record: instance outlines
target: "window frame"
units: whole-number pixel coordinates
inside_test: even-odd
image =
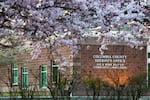
[[[21,84],[23,89],[25,89],[29,87],[29,72],[28,72],[28,67],[22,67],[22,69],[21,69],[21,77],[23,78],[21,79]],[[28,76],[26,77],[26,75]],[[27,72],[26,69],[27,69]],[[24,83],[25,80],[25,83]],[[26,82],[28,82],[26,83]],[[27,78],[27,79],[26,78]]]
[[[41,65],[40,68],[40,87],[43,88],[47,88],[47,69],[47,65]],[[45,73],[46,75],[46,80],[45,78],[46,84],[46,86],[43,85],[43,73]],[[45,66],[46,70],[43,71],[42,68],[44,68]]]
[[[148,53],[147,57],[150,58],[150,53]]]
[[[148,72],[148,87],[150,87],[150,63],[148,63],[147,67],[148,65],[148,70],[147,68]]]
[[[51,75],[52,79],[52,83],[57,83],[59,78],[59,76],[58,72],[59,74],[58,70],[58,66],[55,60],[51,60],[51,71],[52,75],[51,73],[52,77]],[[54,68],[57,68],[57,72],[56,75],[57,73],[56,79],[54,79]]]
[[[18,65],[17,64],[13,64],[11,65],[11,83],[12,85],[18,85],[19,82],[19,75],[18,75]],[[15,79],[15,78],[17,78]],[[17,75],[17,76],[16,76]],[[16,80],[17,79],[17,80]],[[16,82],[15,81],[16,81]]]

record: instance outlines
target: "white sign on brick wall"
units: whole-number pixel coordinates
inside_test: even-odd
[[[93,58],[96,65],[95,64],[94,68],[126,68],[125,64],[127,56],[125,55],[93,55]]]

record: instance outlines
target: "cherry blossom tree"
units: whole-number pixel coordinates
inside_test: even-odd
[[[0,66],[6,66],[6,65],[14,63],[14,62],[19,61],[19,59],[17,60],[16,57],[17,55],[28,51],[30,50],[27,45],[26,45],[19,43],[23,40],[20,40],[18,36],[8,35],[10,36],[6,36],[2,38],[1,37],[0,44],[0,60],[1,58],[0,62]]]
[[[33,55],[33,59],[38,57],[40,54],[40,48],[44,46],[51,49],[55,49],[59,46],[63,45],[68,46],[72,51],[75,55],[78,48],[75,44],[77,44],[79,40],[83,39],[83,37],[96,36],[98,37],[97,41],[100,45],[99,51],[103,54],[103,51],[107,49],[107,45],[115,41],[127,43],[129,46],[138,48],[142,49],[140,45],[145,44],[145,37],[149,37],[150,19],[150,0],[0,0],[0,38],[3,39],[9,36],[16,36],[19,41],[15,42],[11,42],[11,45],[7,45],[3,43],[0,43],[2,47],[8,48],[17,46],[21,44],[24,45],[28,42],[29,46],[33,49],[31,53]]]

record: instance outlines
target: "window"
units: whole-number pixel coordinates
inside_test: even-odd
[[[148,53],[148,58],[150,58],[150,53]]]
[[[53,83],[57,83],[58,81],[58,66],[54,60],[51,61],[52,66],[51,64],[52,68],[52,81]]]
[[[22,88],[28,88],[28,68],[24,68],[26,67],[22,68]]]
[[[40,68],[40,87],[42,88],[46,88],[47,86],[47,66],[46,65],[42,65]]]
[[[12,67],[12,85],[18,85],[18,66],[15,64],[13,64]]]
[[[148,63],[148,87],[150,87],[150,63]]]

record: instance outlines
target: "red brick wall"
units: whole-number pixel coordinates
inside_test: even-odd
[[[86,77],[90,74],[92,74],[92,77],[96,77],[101,78],[106,81],[113,83],[111,80],[112,78],[116,78],[116,76],[120,78],[120,82],[121,84],[125,84],[128,77],[141,73],[146,73],[146,47],[145,45],[143,50],[142,50],[131,48],[125,45],[112,45],[108,46],[108,51],[107,49],[104,53],[104,55],[126,55],[127,58],[126,59],[125,66],[127,66],[127,68],[123,69],[101,68],[94,68],[94,67],[96,64],[94,60],[93,55],[100,55],[99,49],[99,45],[81,45],[79,53],[80,54],[76,57],[72,57],[72,53],[70,51],[67,47],[61,47],[61,55],[59,56],[63,56],[67,58],[69,62],[70,62],[69,67],[73,65],[70,64],[73,63],[74,69],[74,71],[77,71],[82,78],[88,78]],[[33,84],[39,85],[39,78],[40,74],[39,69],[42,64],[47,65],[48,69],[48,76],[50,75],[51,71],[50,61],[52,58],[53,60],[52,55],[47,49],[42,49],[42,53],[40,57],[38,59],[32,60],[31,61],[31,57],[29,53],[26,53],[18,56],[20,62],[16,62],[19,64],[19,75],[21,75],[21,67],[28,67],[29,71],[29,85],[35,85]],[[7,84],[10,84],[11,74],[11,70],[10,66],[8,67],[1,67],[0,70],[0,87],[7,87],[6,83]],[[19,76],[19,80],[21,80],[21,76]]]
[[[85,45],[81,45],[80,54],[80,60],[79,60],[81,64],[80,68],[77,69],[81,69],[82,76],[87,76],[90,72],[93,76],[94,77],[99,77],[103,79],[104,80],[109,80],[110,82],[110,77],[116,77],[118,75],[119,78],[120,76],[120,81],[122,81],[122,84],[125,84],[127,79],[133,75],[136,75],[140,73],[146,73],[146,64],[147,60],[146,55],[146,47],[145,45],[143,50],[136,49],[134,48],[130,48],[129,46],[123,45],[110,45],[108,46],[108,50],[105,51],[103,55],[125,55],[126,57],[126,59],[124,65],[128,68],[121,68],[123,69],[115,68],[94,68],[95,64],[96,65],[95,61],[93,57],[93,55],[101,55],[99,49],[99,45]],[[86,47],[88,46],[88,48]]]
[[[25,53],[17,56],[18,60],[15,64],[19,65],[18,66],[19,82],[19,84],[15,86],[12,87],[17,87],[21,86],[21,68],[24,67],[28,67],[29,82],[29,86],[33,86],[38,85],[39,87],[39,83],[40,77],[39,79],[40,73],[40,71],[39,70],[41,65],[47,65],[48,73],[49,76],[50,74],[50,57],[49,57],[50,55],[48,50],[46,49],[42,49],[42,51],[41,56],[37,59],[32,60],[31,57],[32,56],[28,53]],[[1,65],[0,72],[0,85],[1,89],[3,87],[5,87],[3,91],[8,91],[8,89],[11,85],[11,66],[9,65],[6,67],[2,67]]]
[[[29,82],[29,86],[36,86],[36,84],[39,88],[40,76],[40,66],[43,65],[47,65],[47,71],[48,81],[51,81],[51,59],[59,59],[60,57],[55,57],[57,56],[53,53],[49,51],[51,49],[44,49],[43,47],[42,52],[38,58],[36,59],[31,59],[31,57],[30,53],[25,53],[17,56],[17,60],[18,59],[16,63],[14,64],[16,64],[20,67],[18,68],[19,78],[19,84],[15,86],[12,87],[17,87],[21,86],[21,68],[24,67],[28,67]],[[0,87],[3,88],[3,87],[5,88],[1,90],[4,91],[8,91],[9,87],[10,89],[11,83],[11,66],[9,65],[6,67],[1,66],[0,69]],[[61,47],[60,54],[61,57],[67,57],[66,58],[70,63],[72,63],[71,53],[69,49],[66,47]],[[70,66],[71,65],[67,66],[70,67]],[[69,75],[68,77],[70,77]]]
[[[92,77],[93,79],[95,78],[99,78],[115,86],[120,85],[127,85],[128,83],[128,78],[134,76],[141,74],[139,73],[146,75],[147,56],[146,55],[146,47],[145,45],[143,50],[141,50],[128,47],[130,46],[124,45],[109,45],[107,51],[106,49],[103,55],[125,55],[126,57],[125,63],[123,64],[127,67],[121,68],[111,68],[107,67],[103,68],[94,68],[95,65],[96,67],[95,58],[93,58],[93,55],[101,55],[99,49],[100,46],[99,45],[89,44],[83,44],[81,45],[80,46],[80,52],[78,56],[74,58],[73,63],[74,61],[74,77],[82,80],[81,81],[82,83],[84,79],[85,81],[88,79]],[[84,84],[77,84],[74,90],[73,95],[86,95],[86,92]],[[119,81],[116,83],[114,82]],[[117,80],[118,79],[120,80]]]

